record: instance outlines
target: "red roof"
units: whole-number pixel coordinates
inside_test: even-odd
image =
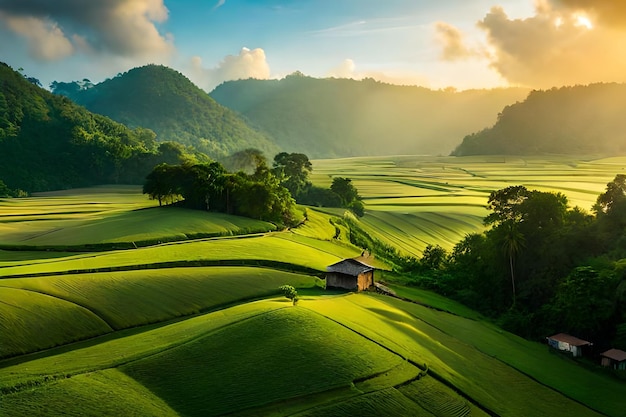
[[[555,341],[567,343],[573,346],[578,346],[591,345],[592,343],[575,337],[564,333],[561,333],[548,337],[548,339],[557,340]]]
[[[619,362],[626,361],[626,352],[616,349],[611,349],[601,354],[601,356],[603,356],[616,361]]]

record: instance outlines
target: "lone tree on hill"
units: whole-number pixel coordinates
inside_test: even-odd
[[[280,290],[284,293],[285,297],[291,300],[292,300],[293,305],[296,305],[299,299],[297,292],[297,291],[293,286],[289,285],[283,285],[278,289]]]

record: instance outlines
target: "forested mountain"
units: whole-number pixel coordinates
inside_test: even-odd
[[[260,149],[267,155],[277,154],[278,148],[271,139],[249,127],[236,113],[218,104],[202,90],[180,73],[167,67],[156,65],[149,65],[134,69],[93,86],[87,81],[70,83],[53,83],[51,87],[55,93],[64,94],[93,112],[105,115],[132,128],[140,126],[151,129],[157,133],[157,141],[174,141],[190,146],[215,158],[225,156],[235,151],[252,147]]]
[[[499,115],[496,123],[492,127],[465,137],[452,154],[457,156],[483,154],[512,154],[525,155],[550,153],[579,155],[592,153],[599,154],[622,154],[626,152],[626,119],[624,113],[626,106],[626,85],[613,83],[557,88],[545,91],[532,91],[525,101],[505,107]]]
[[[520,89],[475,90],[459,92],[449,91],[436,91],[421,87],[390,85],[370,79],[359,81],[347,79],[316,79],[296,73],[279,80],[244,80],[225,82],[209,94],[218,102],[241,113],[255,126],[269,133],[281,148],[290,152],[301,152],[315,158],[367,155],[411,154],[448,154],[459,143],[459,139],[468,133],[492,124],[498,112],[506,105],[525,98],[527,91]]]
[[[20,189],[28,192],[76,187],[107,183],[132,183],[141,184],[154,165],[160,162],[180,163],[186,159],[198,159],[186,153],[185,149],[177,144],[165,143],[158,147],[155,141],[155,133],[148,129],[138,128],[132,130],[103,116],[92,113],[63,96],[54,95],[34,84],[4,63],[0,63],[0,190],[4,182],[10,191]]]

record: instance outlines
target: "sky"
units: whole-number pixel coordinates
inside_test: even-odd
[[[136,67],[152,63],[167,65],[179,71],[208,92],[224,81],[245,78],[276,79],[298,71],[310,76],[362,79],[367,77],[394,84],[417,85],[435,89],[452,87],[458,90],[510,86],[545,89],[567,85],[626,81],[626,0],[256,0],[0,0],[0,60],[28,76],[38,78],[46,88],[52,81],[92,80],[95,84]]]

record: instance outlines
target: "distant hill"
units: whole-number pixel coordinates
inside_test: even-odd
[[[390,85],[370,79],[359,81],[347,79],[316,79],[296,73],[279,80],[242,80],[223,83],[210,93],[216,101],[242,114],[255,126],[269,133],[281,148],[290,152],[302,152],[313,158],[397,154],[449,154],[463,136],[493,123],[498,112],[506,105],[526,97],[527,90],[517,89],[473,90],[460,92],[448,91],[436,91],[421,87]]]
[[[157,141],[175,141],[188,146],[192,146],[214,158],[218,158],[246,148],[259,148],[270,158],[279,151],[278,147],[266,136],[251,128],[235,113],[219,104],[179,72],[164,66],[148,65],[143,67],[132,69],[125,73],[95,85],[86,82],[62,83],[52,83],[53,92],[66,95],[93,112],[105,115],[130,127],[146,127],[157,133]]]
[[[626,154],[626,85],[615,83],[556,88],[545,91],[532,91],[525,101],[505,107],[498,116],[498,120],[492,127],[467,136],[452,154],[458,156],[484,154],[521,154],[531,155],[551,153],[580,155],[585,154]]]
[[[34,84],[4,63],[0,63],[0,179],[10,190],[40,191],[78,187],[108,183],[130,183],[141,184],[154,165],[164,161],[177,163],[185,159],[195,158],[179,145],[166,143],[157,147],[154,132],[144,128],[130,129],[103,116],[92,113],[65,97],[54,95]]]

